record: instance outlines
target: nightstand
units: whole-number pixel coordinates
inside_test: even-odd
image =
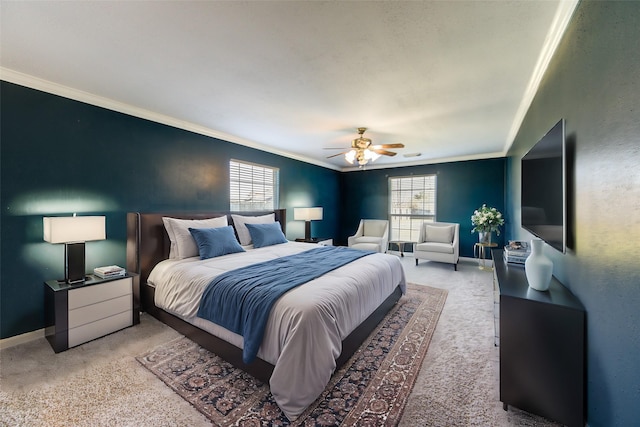
[[[329,238],[312,238],[308,239],[302,238],[296,238],[295,241],[297,242],[314,243],[323,246],[333,246],[333,239]]]
[[[45,282],[45,334],[47,339],[56,353],[60,352],[127,327],[140,323],[139,275],[135,274],[126,274],[125,276],[103,279],[93,275],[88,275],[85,282],[71,285],[55,280]]]

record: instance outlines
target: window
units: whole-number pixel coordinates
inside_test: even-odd
[[[230,211],[254,211],[273,210],[278,207],[279,170],[271,167],[243,162],[235,160],[230,160]]]
[[[390,240],[417,241],[423,222],[435,222],[436,175],[424,175],[422,176],[400,177],[389,178],[389,194]]]

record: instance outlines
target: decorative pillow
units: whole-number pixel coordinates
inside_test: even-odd
[[[436,226],[426,225],[426,241],[430,242],[445,243],[453,243],[454,226]]]
[[[174,259],[180,259],[197,256],[198,250],[196,243],[189,231],[189,228],[214,228],[227,226],[228,224],[226,215],[221,217],[199,220],[189,220],[166,217],[162,218],[171,242],[169,258]]]
[[[198,247],[199,253],[202,260],[224,255],[239,252],[245,252],[236,239],[233,228],[230,226],[215,228],[189,228],[189,231],[193,237]]]
[[[253,216],[231,215],[235,229],[239,239],[241,245],[245,246],[251,244],[251,237],[247,228],[245,224],[251,223],[252,224],[260,224],[271,223],[275,222],[275,213],[270,214],[261,216]]]
[[[288,242],[281,229],[280,223],[276,221],[277,222],[264,224],[246,224],[246,226],[253,242],[254,248],[258,248],[277,244],[286,243]]]

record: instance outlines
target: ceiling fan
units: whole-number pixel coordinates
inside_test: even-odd
[[[359,137],[352,141],[350,149],[327,157],[330,158],[345,154],[345,160],[351,164],[357,161],[359,166],[363,166],[369,162],[367,161],[374,161],[382,155],[391,156],[395,156],[397,153],[385,149],[390,148],[404,148],[404,144],[400,143],[391,144],[373,145],[371,139],[363,137],[363,133],[368,129],[365,127],[358,128]],[[326,148],[329,149],[337,149],[335,148]]]

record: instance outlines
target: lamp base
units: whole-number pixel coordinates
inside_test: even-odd
[[[309,241],[311,238],[311,221],[305,221],[305,240]]]
[[[84,282],[85,280],[85,242],[79,242],[77,243],[65,243],[65,282],[69,284]]]

